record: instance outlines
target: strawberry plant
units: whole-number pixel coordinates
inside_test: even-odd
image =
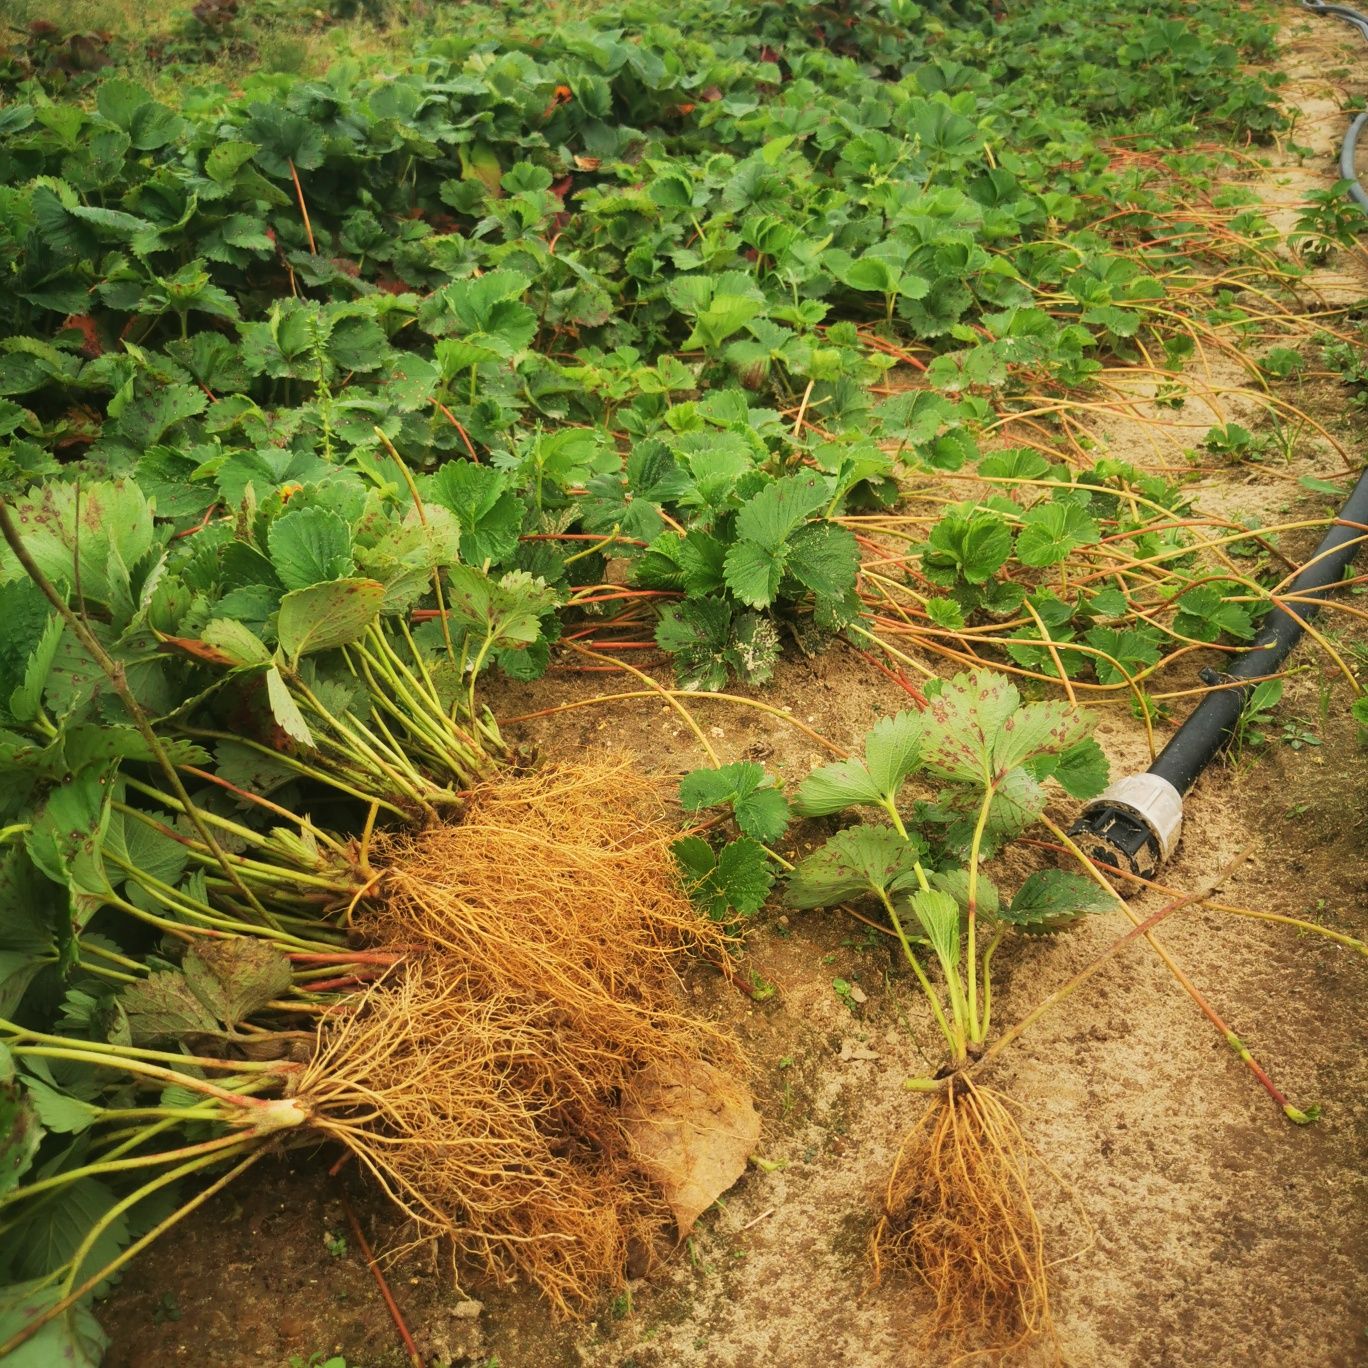
[[[683,34],[645,25],[642,44],[623,43],[604,15],[572,39],[531,29],[487,62],[485,38],[443,39],[384,79],[248,83],[242,95],[192,95],[178,111],[122,76],[103,83],[88,110],[26,91],[6,108],[4,245],[12,258],[0,392],[18,408],[9,430],[35,471],[33,448],[82,457],[104,476],[158,476],[159,509],[193,515],[236,500],[247,465],[261,495],[320,460],[371,473],[391,442],[426,475],[451,462],[490,465],[508,480],[485,511],[467,501],[467,516],[498,521],[494,566],[556,577],[549,559],[519,554],[514,537],[614,530],[637,586],[667,595],[658,637],[688,683],[763,682],[786,634],[811,649],[859,617],[851,540],[830,521],[891,493],[893,443],[907,468],[953,469],[979,455],[973,434],[992,414],[979,395],[1008,392],[1041,371],[1068,385],[1087,382],[1106,352],[1150,331],[1163,348],[1187,338],[1149,309],[1173,253],[1147,258],[1129,245],[1160,220],[1124,219],[1095,232],[1088,207],[1125,181],[1095,154],[1062,173],[1037,150],[1045,140],[1094,147],[1082,116],[1154,103],[1093,87],[1101,66],[1054,92],[1020,149],[1003,164],[983,165],[994,131],[1061,51],[1101,54],[1094,29],[1056,5],[991,26],[964,14],[944,28],[934,52],[911,30],[894,58],[885,21],[861,10],[834,44],[777,4],[743,27],[715,3],[696,3],[677,18]],[[1253,129],[1258,77],[1234,79],[1236,45],[1217,39],[1205,6],[1182,27],[1185,101],[1239,130]],[[1125,82],[1157,81],[1175,20],[1107,7],[1108,51],[1126,51]],[[864,392],[907,344],[928,345],[934,381],[966,402],[921,393],[872,413]],[[932,564],[966,614],[1015,612],[1018,586],[975,562]],[[761,486],[816,469],[827,481],[799,524],[767,520]],[[1030,511],[1025,560],[1083,544],[1065,512]],[[934,553],[953,562],[960,531],[944,527]],[[1253,20],[1237,36],[1254,52],[1267,40]],[[1163,192],[1146,184],[1141,199],[1158,212]],[[779,421],[800,405],[816,426]]]
[[[695,770],[683,778],[678,795],[682,809],[697,814],[713,808],[729,815],[739,834],[718,847],[702,835],[687,835],[674,843],[672,850],[695,900],[715,921],[753,915],[762,907],[774,883],[768,847],[786,832],[791,810],[781,788],[766,774],[762,766],[753,762],[738,762],[711,769]]]
[[[787,884],[784,901],[796,908],[831,906],[850,900],[872,903],[886,920],[945,1040],[946,1064],[934,1077],[908,1083],[939,1094],[930,1115],[903,1145],[894,1166],[874,1244],[876,1266],[905,1266],[929,1284],[945,1329],[999,1332],[1041,1327],[1049,1316],[1041,1238],[1022,1169],[1024,1142],[1008,1109],[992,1089],[973,1080],[972,1070],[993,1030],[992,962],[1003,941],[1055,934],[1104,905],[1091,878],[1057,869],[1036,869],[1009,894],[982,867],[1044,812],[1047,782],[1074,796],[1093,796],[1106,784],[1107,766],[1085,716],[1063,703],[1025,703],[1007,680],[986,671],[958,676],[929,692],[926,710],[885,717],[866,735],[858,755],[812,772],[793,795],[795,813],[824,818],[856,809],[877,812],[883,820],[846,826],[798,864]]]
[[[864,807],[879,811],[885,822],[847,826],[799,864],[787,886],[786,901],[797,908],[832,906],[851,898],[873,900],[881,907],[926,995],[956,1067],[981,1050],[991,1027],[991,959],[1005,936],[1050,934],[1098,907],[1096,885],[1081,875],[1055,870],[1036,871],[1009,897],[1003,895],[981,866],[1033,823],[1045,806],[1045,783],[1052,780],[1073,797],[1092,797],[1105,786],[1108,768],[1087,719],[1063,703],[1022,703],[1016,689],[999,675],[958,675],[933,694],[925,712],[904,712],[880,722],[865,738],[861,755],[814,771],[796,790],[792,805],[800,816],[825,817]],[[909,804],[904,791],[917,778],[931,786],[930,794]],[[930,951],[941,974],[942,988],[934,987],[920,958]]]

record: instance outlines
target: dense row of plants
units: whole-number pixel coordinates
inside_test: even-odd
[[[990,26],[985,17],[857,5],[841,20],[770,5],[743,26],[722,6],[695,6],[669,29],[624,10],[514,42],[447,37],[372,75],[344,65],[325,81],[249,78],[242,93],[194,89],[176,111],[124,77],[101,82],[85,107],[22,84],[3,109],[6,277],[0,416],[13,469],[40,478],[75,460],[100,478],[132,477],[180,532],[228,515],[251,488],[261,500],[341,466],[372,487],[396,481],[392,449],[424,476],[450,461],[435,497],[460,520],[465,561],[569,586],[567,539],[598,534],[604,545],[576,558],[575,583],[612,577],[667,604],[655,637],[687,685],[765,681],[787,632],[806,648],[869,614],[869,585],[857,593],[858,518],[889,503],[898,472],[972,470],[994,418],[1021,397],[1082,387],[1115,357],[1185,356],[1209,301],[1191,298],[1190,279],[1254,262],[1269,226],[1247,212],[1218,240],[1178,210],[1181,194],[1207,176],[1211,153],[1134,156],[1160,128],[1169,144],[1213,131],[1256,136],[1278,123],[1268,84],[1239,65],[1269,34],[1247,18],[1238,47],[1215,33],[1216,13],[1137,16],[1120,4],[1081,19],[1053,5]],[[1246,637],[1260,587],[1199,571],[1179,489],[1117,462],[1077,471],[1025,450],[990,457],[999,496],[950,509],[910,551],[928,590],[906,606],[934,632],[989,620],[1011,638],[1081,643],[1057,658],[1080,677],[1124,684],[1189,637],[1194,617]],[[1134,603],[1111,578],[1039,575],[1105,538],[1174,574],[1137,580]],[[889,397],[879,381],[900,358],[924,371],[924,387]],[[1045,79],[1083,40],[1084,74],[1039,100]],[[545,666],[550,619],[536,649],[517,657],[522,672]],[[1044,653],[1020,647],[1018,664],[1035,667]]]
[[[412,1196],[366,1145],[353,1078],[300,1070],[315,1020],[401,956],[379,939],[357,948],[353,916],[376,892],[372,836],[440,826],[510,756],[476,685],[494,668],[523,679],[546,671],[558,641],[659,647],[686,688],[766,683],[785,648],[812,652],[842,634],[902,659],[910,643],[1148,702],[1142,681],[1177,650],[1248,640],[1279,576],[1268,538],[1194,517],[1181,484],[1085,451],[1067,414],[1121,360],[1167,374],[1219,319],[1253,336],[1299,269],[1237,192],[1210,190],[1220,155],[1203,138],[1258,139],[1280,125],[1270,84],[1245,69],[1271,42],[1267,24],[1219,5],[1038,4],[994,20],[976,3],[737,6],[694,0],[665,23],[630,2],[562,27],[474,12],[464,34],[317,80],[253,76],[238,90],[192,85],[174,106],[125,76],[55,99],[36,75],[9,84],[0,103],[0,580],[0,885],[0,1276],[0,1346],[16,1363],[95,1360],[101,1336],[85,1308],[109,1264],[175,1215],[178,1181],[299,1131],[348,1143]],[[1001,896],[979,865],[1041,813],[1045,779],[1080,797],[1100,788],[1106,769],[1071,707],[1021,703],[1007,685],[978,674],[928,691],[930,709],[876,727],[862,758],[812,776],[794,798],[805,816],[873,804],[892,824],[850,827],[800,868],[788,894],[801,907],[870,894],[881,902],[961,1064],[989,1033],[991,954],[1007,932],[1051,930],[1095,904],[1075,877],[1043,873]],[[760,907],[789,808],[758,768],[741,764],[686,782],[686,808],[729,804],[742,834],[721,848],[695,835],[674,848],[703,905],[719,922]],[[910,520],[895,508],[900,493],[972,478],[967,497]],[[1022,429],[1000,440],[1006,418],[1037,415],[1079,453],[1072,463]],[[909,813],[899,794],[918,766],[940,786]],[[574,1300],[579,1277],[538,1269],[549,1296]]]

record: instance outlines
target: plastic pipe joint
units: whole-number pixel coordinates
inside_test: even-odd
[[[1095,861],[1150,880],[1176,849],[1182,828],[1182,796],[1172,783],[1155,773],[1143,773],[1120,778],[1084,808],[1070,831],[1086,855]]]

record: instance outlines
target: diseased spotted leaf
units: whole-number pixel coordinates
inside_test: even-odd
[[[188,1034],[215,1033],[219,1030],[218,1018],[191,989],[184,974],[177,970],[159,970],[124,988],[119,997],[135,1043],[142,1044],[175,1041]]]
[[[946,682],[938,695],[931,699],[924,715],[922,759],[927,766],[943,777],[964,782],[985,782],[992,776],[994,746],[1002,724],[1020,704],[1020,694],[1005,677],[984,669],[972,674],[961,674]]]
[[[1113,902],[1092,879],[1074,872],[1047,869],[1033,872],[1026,880],[1007,908],[1000,913],[1000,919],[1030,934],[1045,934],[1063,929],[1073,921],[1087,914],[1107,910]]]
[[[371,579],[342,578],[288,592],[280,601],[277,630],[281,648],[296,664],[301,656],[349,644],[359,639],[377,616],[385,599],[385,586]]]
[[[94,1315],[87,1300],[83,1299],[51,1318],[6,1357],[6,1368],[49,1368],[60,1364],[64,1368],[99,1368],[109,1341]],[[59,1281],[38,1278],[12,1284],[0,1291],[0,1339],[7,1340],[53,1309],[63,1298],[63,1289]]]
[[[1092,726],[1091,720],[1068,703],[1051,701],[1027,704],[1017,708],[1002,719],[993,741],[991,760],[995,771],[1000,772],[1019,766],[1038,754],[1065,752],[1086,737]]]
[[[290,963],[284,953],[269,942],[249,936],[200,942],[186,953],[182,968],[185,980],[193,993],[221,1024],[229,1028],[235,1027],[288,990],[291,982]]]
[[[53,482],[43,484],[13,504],[12,514],[29,555],[48,578],[64,589],[72,590],[79,578],[83,598],[108,604],[112,595],[111,556],[125,567],[136,564],[152,546],[154,536],[152,511],[143,493],[130,481],[96,482]],[[7,545],[0,548],[0,572],[7,580],[24,574]]]
[[[111,784],[107,773],[94,768],[78,775],[53,789],[34,818],[26,838],[27,848],[35,864],[55,883],[66,886],[75,894],[103,895],[109,889],[99,852],[110,815]]]
[[[890,895],[916,885],[916,865],[926,849],[915,835],[907,842],[889,827],[862,825],[843,830],[801,862],[791,876],[785,896],[787,905],[799,908],[830,906],[850,897],[867,896],[881,891]]]
[[[0,1197],[15,1188],[31,1167],[44,1133],[39,1117],[31,1099],[16,1077],[13,1055],[7,1046],[0,1042]]]

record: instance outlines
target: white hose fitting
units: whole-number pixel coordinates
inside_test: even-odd
[[[1147,772],[1121,778],[1087,804],[1071,830],[1092,858],[1144,879],[1152,879],[1177,848],[1182,829],[1182,797],[1176,787],[1161,776]],[[1134,891],[1134,883],[1122,891]]]
[[[1181,834],[1183,810],[1181,793],[1167,780],[1150,772],[1126,776],[1112,784],[1088,807],[1107,805],[1119,807],[1131,813],[1147,827],[1158,843],[1160,862],[1165,864],[1175,851]]]

